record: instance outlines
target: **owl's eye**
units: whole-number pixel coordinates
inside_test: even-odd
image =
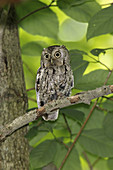
[[[51,56],[47,53],[45,53],[45,58],[48,59],[49,59],[49,56]]]
[[[61,57],[61,53],[58,51],[57,52],[56,51],[54,55],[56,58],[60,58]]]

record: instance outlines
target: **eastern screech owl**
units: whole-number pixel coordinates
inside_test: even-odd
[[[53,100],[60,99],[69,96],[74,83],[73,80],[73,74],[70,65],[70,60],[68,51],[65,46],[53,45],[55,46],[51,46],[45,49],[46,48],[43,49],[41,57],[41,67],[38,69],[37,74],[35,87],[36,91],[38,108],[42,107],[45,104],[52,101]],[[50,120],[52,121],[57,119],[58,117],[59,110],[56,110],[50,113],[44,115],[43,118],[43,119],[47,121]]]

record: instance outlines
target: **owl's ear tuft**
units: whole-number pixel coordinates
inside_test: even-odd
[[[63,45],[59,46],[62,48],[67,48]]]

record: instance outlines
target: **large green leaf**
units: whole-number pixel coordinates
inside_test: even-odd
[[[88,65],[88,62],[83,60],[83,55],[87,53],[86,52],[78,50],[71,50],[69,51],[71,62],[71,67],[73,71],[74,77],[74,85],[76,89],[76,85],[78,81],[82,76],[84,72]]]
[[[74,147],[70,154],[69,155],[62,169],[63,170],[70,170],[68,169],[73,170],[81,170],[81,167],[78,153],[75,147]],[[59,168],[61,164],[61,163],[63,160],[67,152],[66,148],[62,145],[60,144],[56,144],[58,145],[56,155],[54,161],[55,165]]]
[[[84,147],[84,149],[93,154],[97,155],[101,157],[112,157],[113,155],[113,140],[109,139],[105,134],[103,129],[94,129],[90,130],[87,130],[83,132],[79,139],[80,144]]]
[[[57,147],[57,143],[55,141],[51,140],[47,140],[37,146],[36,148],[33,148],[30,154],[30,161],[31,165],[34,169],[36,168],[40,168],[44,166],[53,161],[54,157],[56,153]]]
[[[74,41],[79,41],[86,35],[87,27],[88,24],[87,23],[83,23],[76,21],[71,18],[65,20],[64,21],[61,25],[59,29],[59,37],[62,41],[66,41],[70,42],[68,41],[72,41],[76,42]],[[68,31],[68,35],[67,33]]]
[[[51,9],[47,8],[42,10],[41,10],[29,16],[19,23],[20,26],[26,31],[34,35],[38,34],[43,36],[47,36],[50,37],[55,38],[57,37],[58,29],[58,20],[56,15]],[[23,18],[26,15],[35,10],[43,7],[47,5],[43,3],[35,0],[29,0],[29,1],[21,3],[20,5],[16,6],[16,10],[18,18],[19,19]]]
[[[113,32],[113,4],[112,6],[105,8],[100,11],[92,17],[89,23],[87,34],[87,39],[91,39],[90,38],[104,34],[111,33]]]
[[[61,112],[65,114],[67,116],[75,120],[77,120],[81,122],[83,122],[84,118],[84,113],[81,111],[70,108],[63,108],[65,109],[61,109]]]
[[[34,56],[41,56],[42,50],[43,50],[43,46],[39,44],[41,43],[38,42],[30,42],[22,46],[21,50],[23,55]]]
[[[46,134],[47,136],[48,130],[42,129],[40,127],[36,126],[32,128],[28,131],[28,132],[26,136],[29,141],[29,144],[32,146],[36,145],[36,143],[40,141]]]
[[[108,113],[105,118],[103,122],[103,125],[106,136],[107,136],[113,140],[113,113]],[[112,106],[113,108],[113,103]]]
[[[58,2],[57,3],[59,8],[65,13],[69,16],[78,21],[84,22],[88,22],[92,16],[100,10],[100,7],[98,3],[94,0],[78,0],[80,1],[76,0],[58,0]]]
[[[92,49],[90,52],[92,55],[93,53],[93,55],[98,57],[101,53],[105,54],[106,52],[107,47],[106,49],[94,48],[96,49]]]
[[[95,88],[103,86],[106,79],[109,73],[108,71],[99,69],[100,70],[96,70],[89,73],[83,76],[77,81],[76,88],[79,89],[84,90],[88,90],[95,89]],[[113,76],[112,73],[107,83],[108,84],[112,84],[113,82]]]
[[[103,107],[109,111],[113,111],[113,100],[108,99],[109,100],[106,100],[103,104],[102,102]],[[113,99],[113,97],[111,98],[112,99]]]
[[[97,128],[102,128],[103,126],[103,121],[105,116],[103,112],[104,111],[98,110],[100,109],[95,108],[92,115],[88,121],[85,127],[85,130],[88,129],[86,130],[93,129],[96,127]],[[73,107],[78,110],[82,111],[85,115],[85,119],[86,119],[88,115],[94,104],[94,103],[89,104],[91,105],[82,104],[78,104],[74,106]]]
[[[107,162],[109,169],[109,170],[113,170],[113,158],[109,158],[107,161]]]

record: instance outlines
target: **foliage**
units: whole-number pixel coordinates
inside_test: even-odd
[[[29,90],[34,87],[36,74],[38,68],[40,64],[40,58],[42,49],[50,45],[57,44],[64,44],[70,51],[71,66],[74,74],[74,82],[75,86],[71,93],[73,94],[86,90],[94,89],[105,84],[113,84],[113,72],[112,74],[113,64],[108,64],[113,62],[112,55],[112,50],[110,40],[112,39],[112,35],[108,35],[98,36],[101,35],[113,32],[113,6],[102,6],[94,0],[58,0],[54,2],[42,0],[42,2],[38,0],[30,0],[19,4],[16,8],[20,32],[20,39],[24,70],[29,103],[29,108],[37,107],[36,100],[35,90]],[[66,154],[68,149],[71,145],[88,115],[93,105],[94,101],[91,102],[93,103],[89,106],[82,104],[66,108],[60,110],[60,115],[57,121],[53,122],[45,122],[41,119],[30,124],[30,130],[26,136],[29,141],[29,143],[33,148],[30,154],[30,166],[31,170],[41,169],[45,166],[50,166],[50,170],[54,164],[57,168],[59,168]],[[113,165],[113,106],[113,95],[108,96],[104,96],[98,99],[98,103],[95,108],[92,115],[86,125],[83,131],[68,157],[62,169],[65,170],[70,169],[75,170],[86,170],[85,165],[96,168],[98,170],[103,169],[107,170],[112,169]],[[42,9],[26,17],[21,21],[22,17],[39,8]],[[85,31],[85,35],[80,33],[81,29],[81,24],[85,26],[83,28]],[[79,41],[72,38],[78,36]],[[86,22],[88,26],[86,33]],[[76,28],[77,21],[79,23]],[[88,41],[85,41],[87,37]]]

